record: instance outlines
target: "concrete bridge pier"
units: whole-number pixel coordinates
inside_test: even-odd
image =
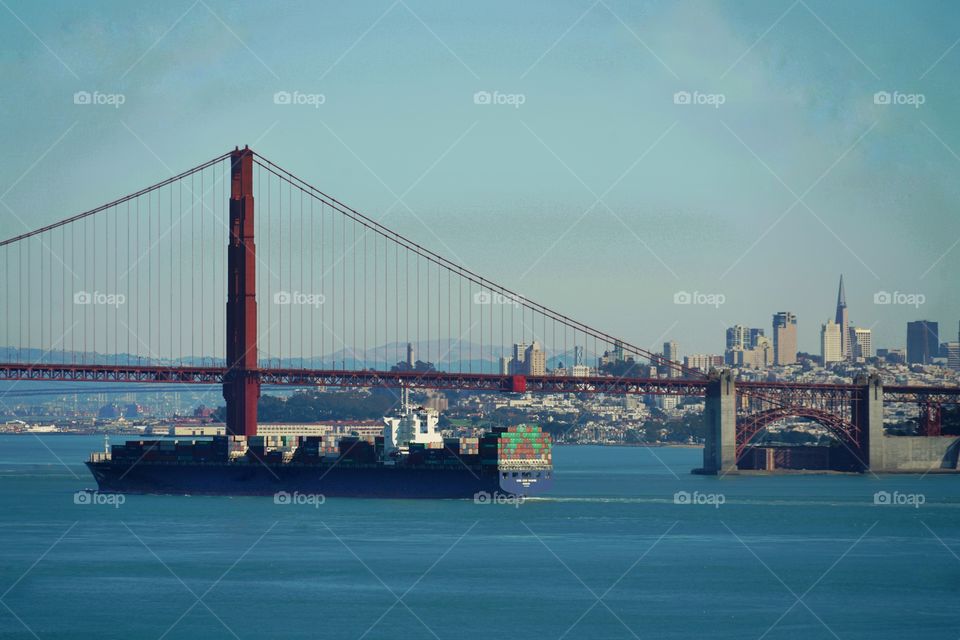
[[[868,469],[875,473],[954,473],[958,471],[958,458],[960,454],[960,439],[956,436],[925,435],[911,436],[884,436],[883,417],[883,385],[878,375],[859,377],[854,382],[863,386],[854,410],[855,422],[860,428],[864,442],[862,459]]]
[[[736,472],[736,390],[733,376],[730,371],[724,370],[719,372],[712,372],[707,388],[704,416],[707,429],[703,457],[703,467],[696,472],[705,474],[719,474],[724,475]]]
[[[854,383],[861,386],[852,408],[855,424],[860,428],[862,446],[861,451],[857,453],[865,467],[864,471],[868,469],[879,470],[884,468],[884,448],[885,443],[883,421],[883,386],[881,378],[876,374],[856,376]]]

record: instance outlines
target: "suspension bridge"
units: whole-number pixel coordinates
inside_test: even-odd
[[[941,407],[960,401],[960,387],[883,386],[875,376],[844,385],[735,381],[728,372],[704,374],[578,321],[493,282],[384,226],[246,147],[227,152],[168,179],[95,208],[0,242],[0,341],[0,380],[111,383],[168,383],[222,385],[229,433],[249,436],[257,433],[257,403],[262,386],[407,387],[493,392],[643,394],[705,397],[708,432],[703,469],[720,473],[736,469],[756,437],[774,422],[795,416],[816,421],[834,433],[860,469],[911,470],[920,462],[956,468],[956,442],[940,434]],[[883,403],[916,404],[920,425],[916,439],[883,436]],[[584,364],[602,357],[619,364],[622,375],[605,374]],[[653,365],[657,376],[640,377],[632,363]],[[415,361],[406,350],[414,344]]]

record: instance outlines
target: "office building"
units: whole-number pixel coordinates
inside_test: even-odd
[[[704,373],[708,373],[712,369],[719,369],[723,367],[724,363],[724,356],[708,354],[693,354],[684,357],[684,366],[689,369],[698,370]]]
[[[733,352],[740,351],[748,351],[753,349],[765,339],[763,328],[752,328],[741,325],[736,325],[726,330],[726,336],[725,359],[726,363],[735,366],[742,360],[742,356],[737,355]]]
[[[524,356],[525,374],[535,376],[541,376],[546,374],[546,354],[541,348],[539,342],[535,341],[526,349]]]
[[[848,331],[848,335],[851,345],[853,359],[858,360],[866,359],[873,356],[872,341],[872,332],[870,329],[858,327],[850,327]]]
[[[828,319],[827,324],[821,325],[820,340],[821,359],[823,366],[827,366],[831,363],[843,360],[842,341],[842,333],[841,326],[833,320]]]
[[[774,364],[779,366],[795,364],[797,360],[797,322],[796,315],[790,312],[778,312],[773,317],[773,334]]]
[[[772,342],[764,336],[758,336],[755,347],[747,349],[735,348],[726,352],[726,359],[728,364],[737,367],[753,368],[757,369],[766,368],[773,364],[774,356],[774,351]]]
[[[669,341],[663,343],[663,356],[666,360],[679,363],[680,359],[677,341]],[[666,372],[668,377],[679,377],[680,371],[672,367],[668,367]]]
[[[948,367],[955,370],[960,370],[960,341],[953,341],[942,344],[941,355],[946,358]]]
[[[512,357],[506,359],[506,372],[511,375],[523,375],[527,373],[526,369],[525,360],[527,349],[526,343],[514,343],[512,350]],[[503,359],[501,359],[501,371],[504,367]]]
[[[741,325],[736,325],[726,330],[726,341],[725,350],[730,350],[738,348],[742,349],[751,347],[749,328]]]
[[[663,342],[663,356],[664,358],[673,362],[679,362],[680,358],[678,348],[678,343],[674,341]]]
[[[932,358],[938,356],[939,349],[938,323],[926,320],[921,320],[907,323],[907,364],[929,364]]]

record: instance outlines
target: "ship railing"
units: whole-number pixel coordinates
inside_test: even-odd
[[[90,456],[90,462],[103,462],[110,461],[111,457],[110,453],[106,452],[92,452]]]

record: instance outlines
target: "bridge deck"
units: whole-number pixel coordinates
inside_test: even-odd
[[[393,371],[389,372],[369,370],[361,371],[301,369],[291,368],[260,368],[255,373],[263,385],[287,386],[394,387],[404,385],[426,388],[500,392],[516,391],[516,376],[499,374]],[[134,365],[50,364],[0,363],[0,380],[90,382],[205,384],[222,384],[228,370],[224,367]],[[589,393],[705,396],[708,383],[707,379],[615,377],[547,376],[524,376],[524,390],[539,393]],[[860,388],[854,384],[835,384],[739,381],[737,387],[751,394],[848,394]],[[960,387],[908,386],[884,386],[885,400],[889,402],[960,402]]]

